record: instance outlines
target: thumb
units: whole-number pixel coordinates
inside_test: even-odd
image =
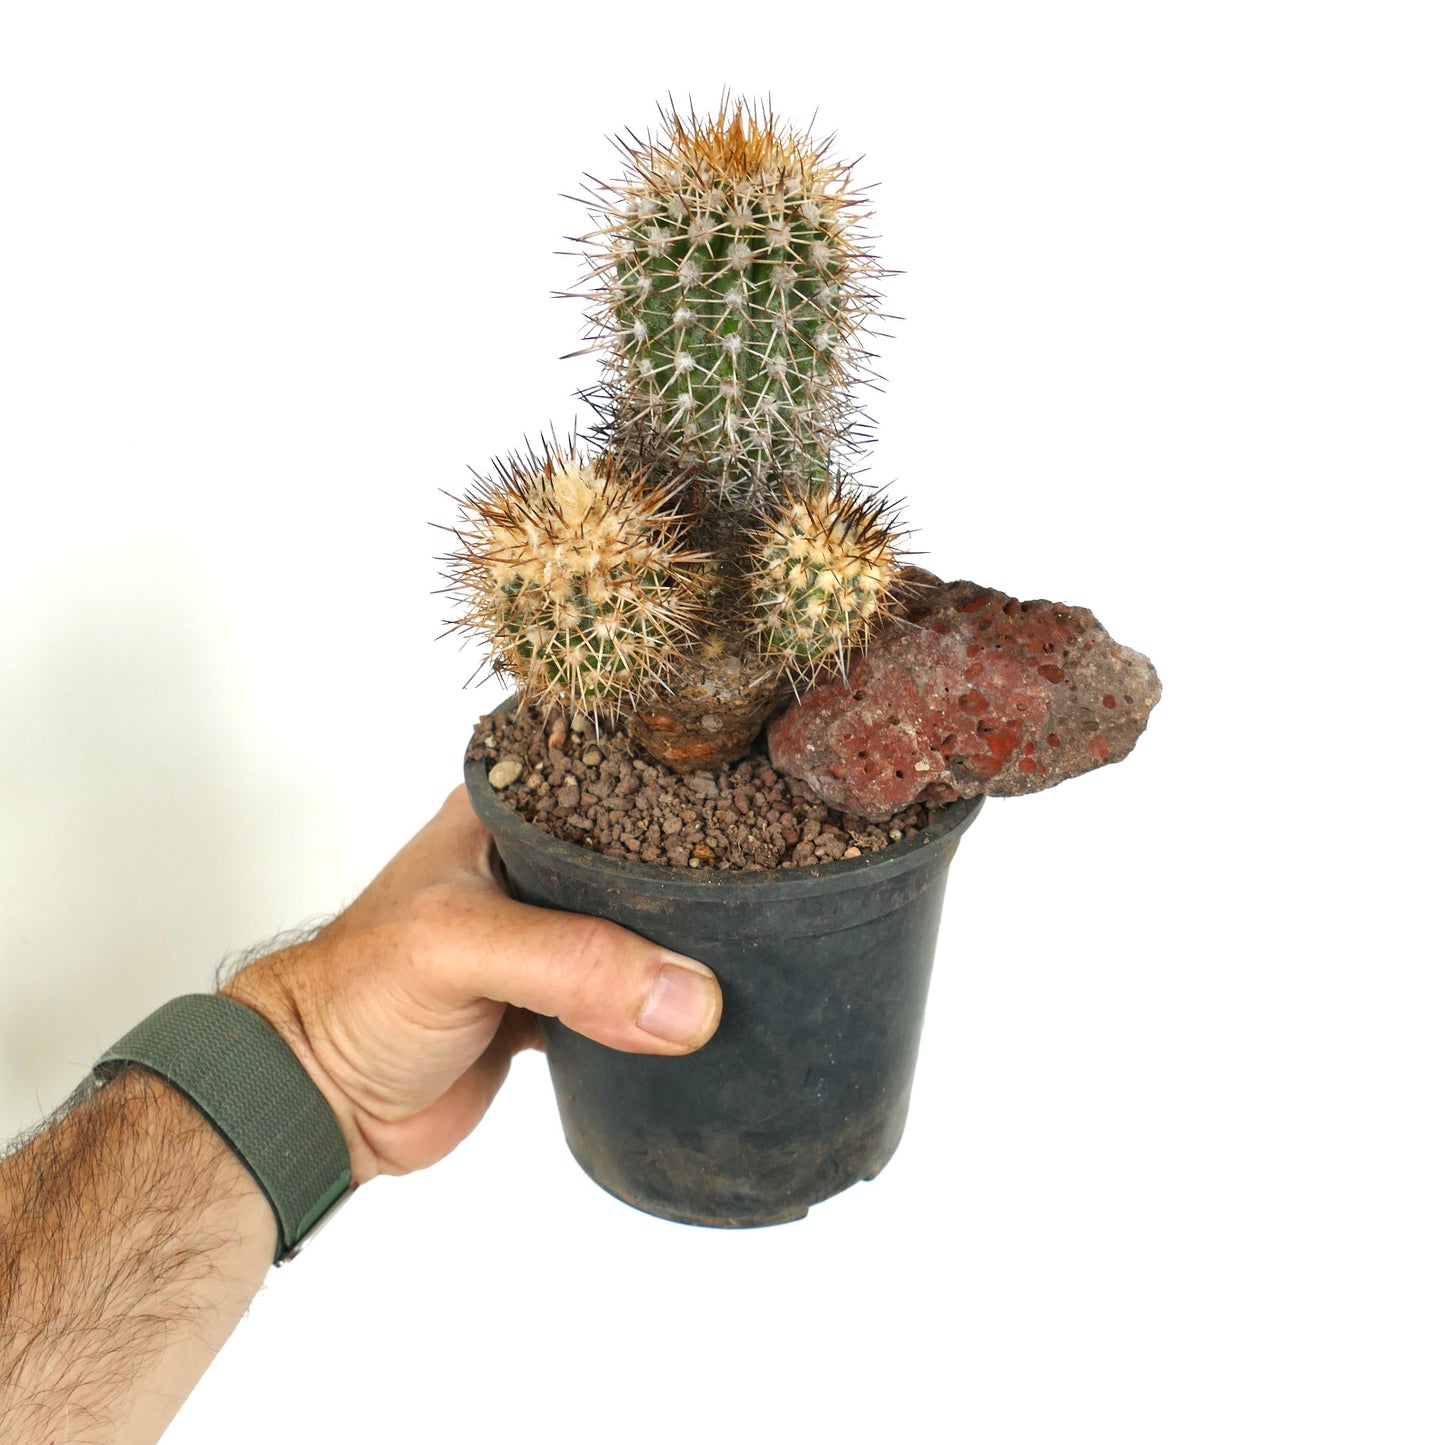
[[[487,949],[478,951],[473,931],[470,948],[457,952],[474,960],[468,981],[468,992],[557,1018],[566,1026],[609,1047],[630,1052],[680,1054],[693,1051],[712,1037],[722,1013],[722,995],[716,976],[701,962],[672,952],[606,920],[523,904],[504,895],[494,895],[486,905]]]

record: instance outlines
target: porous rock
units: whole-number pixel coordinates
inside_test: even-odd
[[[767,737],[773,765],[809,785],[828,806],[877,821],[916,801],[1033,793],[1122,758],[1131,751],[1162,691],[1149,658],[1112,640],[1089,610],[1042,600],[1024,602],[971,582],[958,581],[928,593],[839,677],[818,685],[771,722]]]

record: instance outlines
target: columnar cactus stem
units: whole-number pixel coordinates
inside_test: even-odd
[[[851,168],[827,156],[828,145],[780,126],[769,113],[725,104],[713,118],[666,116],[662,138],[623,143],[626,179],[594,190],[598,230],[587,237],[597,281],[589,335],[603,352],[614,446],[663,454],[707,478],[718,498],[743,504],[769,500],[781,484],[825,485],[834,455],[846,446],[855,421],[852,393],[868,360],[860,340],[878,305],[871,283],[881,273],[860,232],[860,198],[846,190]]]

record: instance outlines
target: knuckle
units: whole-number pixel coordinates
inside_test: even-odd
[[[569,962],[579,976],[592,976],[605,969],[611,959],[613,951],[610,926],[600,919],[578,916],[576,922],[570,925],[565,936]]]
[[[601,919],[579,916],[564,935],[565,958],[560,960],[572,995],[577,1003],[590,1003],[616,994],[619,982],[617,966],[618,953],[615,927]]]

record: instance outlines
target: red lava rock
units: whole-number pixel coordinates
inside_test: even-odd
[[[1025,602],[961,580],[922,596],[905,621],[889,629],[841,676],[812,689],[769,724],[768,741],[773,766],[805,782],[831,807],[878,822],[919,799],[936,802],[982,794],[1001,797],[1037,791],[1124,757],[1132,749],[1162,691],[1149,659],[1113,641],[1087,609],[1040,600]]]

